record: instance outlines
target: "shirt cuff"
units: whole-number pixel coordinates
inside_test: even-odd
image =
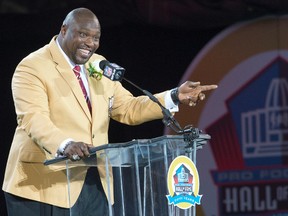
[[[65,140],[60,144],[60,145],[57,151],[56,156],[57,157],[61,155],[63,155],[65,148],[69,145],[71,141],[75,141],[73,139],[69,138]]]
[[[173,90],[169,90],[166,94],[164,99],[165,103],[165,107],[171,112],[178,112],[179,110],[178,104],[177,106],[173,101],[171,97],[171,91]]]

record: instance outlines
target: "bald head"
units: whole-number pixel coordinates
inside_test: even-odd
[[[70,59],[72,61],[76,64],[83,64],[87,62],[95,51],[98,49],[99,45],[100,37],[101,33],[100,24],[97,17],[91,10],[84,8],[77,8],[70,12],[66,17],[64,21],[57,39],[61,47],[65,53]]]
[[[78,8],[73,10],[69,13],[68,13],[64,21],[63,20],[63,25],[70,25],[76,22],[77,22],[82,19],[94,19],[98,21],[98,19],[94,13],[90,10],[86,8]]]

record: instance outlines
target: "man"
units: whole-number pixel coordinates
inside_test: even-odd
[[[43,161],[52,158],[56,155],[65,155],[73,161],[88,157],[90,147],[102,145],[108,142],[108,127],[110,118],[129,125],[134,125],[155,119],[163,118],[160,107],[145,96],[134,97],[118,82],[114,82],[105,77],[98,79],[87,76],[87,70],[89,63],[105,58],[95,53],[99,46],[101,31],[98,19],[91,11],[85,8],[79,8],[70,12],[65,19],[58,36],[53,37],[50,43],[23,59],[16,68],[12,81],[12,89],[18,122],[7,163],[3,187],[9,216],[20,215],[69,215],[69,203],[76,215],[107,215],[107,186],[104,180],[104,170],[99,169],[71,168],[71,175],[77,176],[70,184],[74,191],[70,191],[71,200],[67,201],[67,189],[66,172],[58,167],[43,166]],[[201,86],[199,82],[195,83],[188,81],[172,91],[166,91],[155,95],[166,108],[178,110],[178,103],[193,105],[206,96],[201,92],[214,89],[216,85]],[[76,65],[81,67],[74,69]],[[91,191],[98,191],[92,194]]]

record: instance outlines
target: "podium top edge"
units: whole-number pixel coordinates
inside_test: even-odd
[[[183,140],[185,139],[185,135],[164,135],[162,136],[161,136],[149,139],[136,139],[126,142],[119,143],[115,143],[103,144],[104,145],[94,147],[89,150],[90,151],[90,155],[94,155],[99,151],[107,149],[116,148],[123,148],[139,144],[143,145],[147,144],[147,145],[159,142],[160,141],[169,139],[170,140]],[[59,157],[43,161],[45,166],[60,162],[61,161],[67,160],[67,156],[61,156]],[[210,136],[207,134],[200,134],[198,139],[197,137],[196,141],[197,143],[197,140],[201,143],[202,142],[210,139]]]

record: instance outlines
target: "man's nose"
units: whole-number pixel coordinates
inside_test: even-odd
[[[92,46],[94,46],[94,42],[92,37],[87,37],[85,41],[85,44],[91,47]]]

